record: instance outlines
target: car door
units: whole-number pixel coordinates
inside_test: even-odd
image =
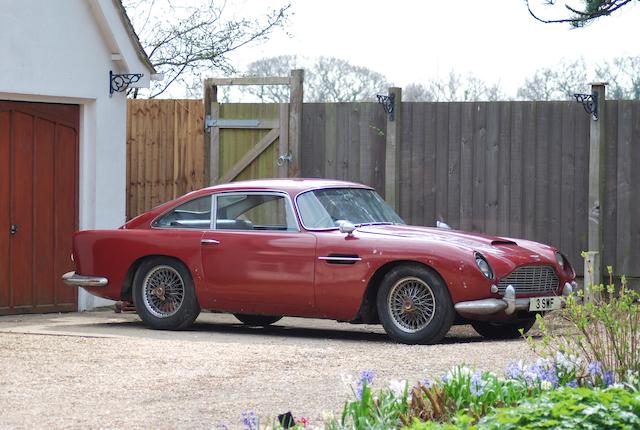
[[[227,192],[214,195],[213,210],[215,216],[213,229],[204,233],[201,242],[201,251],[205,283],[214,302],[212,308],[236,312],[302,315],[311,315],[315,303],[314,294],[315,236],[300,230],[288,195],[280,192],[252,191],[248,192]]]

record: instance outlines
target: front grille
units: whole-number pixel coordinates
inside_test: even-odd
[[[523,266],[518,268],[505,277],[501,279],[498,285],[499,294],[503,294],[508,285],[512,285],[515,289],[516,295],[523,294],[537,294],[554,293],[558,290],[559,280],[552,266]]]

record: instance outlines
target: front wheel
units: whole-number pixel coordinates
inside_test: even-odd
[[[259,327],[265,327],[274,323],[278,321],[283,317],[279,316],[266,316],[262,315],[240,314],[233,314],[239,321],[248,326]]]
[[[446,335],[454,321],[455,315],[452,302],[446,285],[437,273],[425,267],[414,265],[398,266],[389,271],[383,279],[377,297],[377,307],[380,320],[387,334],[396,341],[407,344],[433,344],[438,342]]]
[[[516,339],[527,333],[531,329],[535,323],[536,319],[534,317],[515,323],[504,324],[479,321],[472,322],[471,324],[475,331],[482,336],[488,339],[502,340],[511,339]]]
[[[154,257],[144,261],[138,269],[133,281],[133,295],[135,306],[139,316],[146,325],[154,329],[177,330],[188,328],[195,320],[200,312],[191,275],[184,265],[173,259],[166,257]]]

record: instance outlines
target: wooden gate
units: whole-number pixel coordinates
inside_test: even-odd
[[[61,275],[74,267],[70,257],[72,249],[72,236],[78,225],[78,144],[79,106],[70,105],[0,101],[0,315],[19,313],[73,311],[77,309],[77,289],[62,285]]]
[[[225,183],[237,180],[263,178],[286,177],[296,177],[300,175],[300,151],[303,87],[303,70],[293,70],[290,77],[209,79],[205,80],[205,166],[209,166],[205,178],[209,184]],[[289,85],[291,89],[290,103],[270,104],[259,103],[251,104],[244,103],[222,104],[217,102],[217,88],[221,85]]]

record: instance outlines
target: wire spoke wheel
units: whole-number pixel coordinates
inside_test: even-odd
[[[185,284],[183,279],[179,272],[173,267],[166,265],[161,265],[154,268],[148,272],[143,281],[142,286],[142,297],[145,308],[153,315],[159,318],[167,318],[177,313],[184,301],[185,295]]]
[[[389,293],[387,303],[390,316],[391,315],[393,323],[401,330],[408,333],[414,333],[423,329],[428,326],[434,316],[436,303],[435,296],[430,286],[422,279],[415,277],[407,277],[400,280],[394,284]]]

